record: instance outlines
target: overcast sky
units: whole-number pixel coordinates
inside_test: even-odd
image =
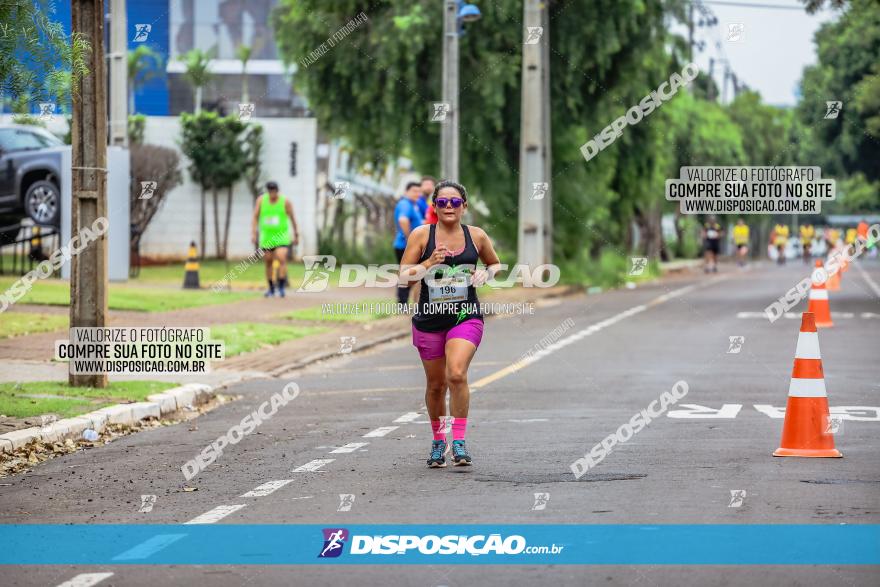
[[[718,57],[726,54],[732,69],[749,87],[760,92],[765,103],[776,105],[794,105],[798,99],[798,85],[804,66],[815,63],[817,59],[813,36],[823,22],[836,19],[839,13],[828,9],[809,16],[797,0],[731,0],[727,3],[704,0],[704,4],[713,12],[718,20],[717,27],[695,27],[695,39],[705,41],[705,48],[701,53],[695,50],[695,61],[704,71],[708,71],[710,57],[716,57],[714,76],[719,88],[723,90],[723,64],[717,63]],[[727,40],[729,24],[743,24],[742,38],[737,41]],[[798,7],[796,11],[746,6],[750,4]],[[728,84],[728,100],[733,96],[732,83]],[[739,4],[742,6],[731,6],[726,4]],[[695,22],[699,13],[695,11]]]

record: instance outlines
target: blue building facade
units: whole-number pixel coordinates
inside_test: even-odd
[[[142,44],[148,45],[163,58],[163,65],[167,65],[169,57],[169,45],[170,23],[169,0],[131,0],[127,2],[128,38],[128,49],[133,49]],[[152,115],[170,115],[170,105],[168,75],[164,67],[154,72],[155,76],[136,90],[135,99],[137,113]],[[71,5],[69,1],[54,2],[55,12],[51,19],[61,22],[67,34],[71,32]],[[136,24],[149,24],[151,29],[145,41],[135,41]],[[105,27],[105,35],[109,35],[109,1],[104,1],[107,12]]]

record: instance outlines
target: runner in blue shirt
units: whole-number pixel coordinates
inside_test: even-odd
[[[399,264],[406,247],[407,239],[411,231],[424,223],[424,217],[419,208],[419,202],[421,191],[419,182],[409,182],[406,187],[405,195],[397,202],[394,211],[395,223],[397,230],[393,245],[395,250],[397,260]],[[409,292],[409,287],[398,287],[397,296],[399,303],[408,304]]]

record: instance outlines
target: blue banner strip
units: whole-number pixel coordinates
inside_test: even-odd
[[[880,525],[520,525],[248,525],[228,524],[196,525],[33,525],[0,525],[0,565],[74,565],[145,564],[168,565],[437,564],[724,565],[880,565]]]

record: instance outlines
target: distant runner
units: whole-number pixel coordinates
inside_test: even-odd
[[[406,187],[405,194],[397,203],[394,209],[394,217],[397,230],[393,244],[398,263],[400,263],[407,245],[407,240],[414,229],[423,224],[424,218],[419,209],[418,202],[421,191],[419,183],[409,182]],[[409,287],[397,287],[397,294],[398,303],[407,304],[409,297]]]
[[[421,180],[421,191],[428,205],[424,216],[426,224],[436,224],[438,220],[437,214],[433,207],[429,201],[432,197],[436,181],[432,176],[423,176]]]
[[[717,259],[720,249],[720,242],[723,231],[721,226],[716,220],[715,216],[710,216],[704,226],[702,232],[702,237],[704,244],[704,251],[705,261],[704,272],[717,272]]]
[[[805,263],[811,263],[811,258],[812,242],[815,235],[815,230],[812,224],[801,225],[800,230],[800,237],[803,250],[803,259]]]
[[[743,218],[739,218],[733,230],[734,243],[737,249],[737,256],[738,264],[741,268],[746,265],[749,248],[750,236],[750,228],[745,222]]]
[[[454,465],[471,465],[471,460],[465,441],[469,405],[468,368],[482,338],[483,322],[476,291],[498,267],[500,261],[487,234],[480,228],[461,224],[462,215],[467,208],[467,194],[464,186],[444,179],[435,188],[432,198],[439,217],[438,224],[418,227],[410,234],[402,260],[400,276],[405,282],[417,279],[420,271],[428,271],[422,280],[417,313],[412,318],[413,344],[418,350],[426,376],[425,401],[433,434],[431,450],[427,463],[429,467],[445,467],[446,438],[442,420],[446,413],[446,390],[450,390],[450,408],[452,417],[452,452]],[[476,269],[478,261],[482,261],[487,269]]]
[[[252,220],[252,242],[265,252],[265,269],[268,289],[263,296],[270,297],[275,295],[276,284],[280,297],[284,297],[287,283],[287,270],[286,263],[289,246],[298,244],[299,232],[292,205],[285,197],[279,194],[277,182],[271,181],[266,184],[267,193],[257,199]],[[273,263],[276,259],[279,263],[277,284],[273,279]],[[292,242],[289,234],[292,225],[294,236]]]
[[[839,231],[833,228],[828,227],[824,233],[827,244],[827,248],[829,252],[837,248],[839,239]]]
[[[777,264],[784,265],[786,260],[785,257],[785,249],[788,241],[789,233],[789,229],[788,225],[778,223],[774,229],[774,245],[778,251]]]

